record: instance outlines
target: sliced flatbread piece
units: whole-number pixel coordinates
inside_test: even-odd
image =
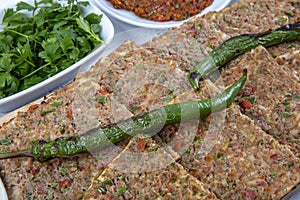
[[[144,48],[134,47],[136,45],[131,42],[126,42],[121,46],[133,46],[132,50],[119,56],[115,56],[113,61],[109,63],[109,65],[102,75],[99,75],[99,79],[100,86],[109,92],[114,94],[114,100],[126,106],[126,108],[134,114],[139,114],[160,107],[178,95],[191,88],[184,72],[175,67],[174,63],[166,59],[161,58],[151,51]],[[101,68],[102,66],[101,60],[97,66]],[[105,59],[104,65],[108,63]]]
[[[226,34],[216,29],[212,23],[203,18],[195,18],[185,23],[179,27],[159,36],[143,46],[150,48],[155,53],[162,57],[172,60],[176,61],[178,67],[185,71],[187,71],[191,69],[209,53],[216,47],[230,37]]]
[[[255,121],[257,125],[281,143],[288,145],[298,158],[300,154],[300,101],[299,97],[300,91],[300,84],[292,70],[292,69],[284,65],[278,65],[266,50],[262,47],[259,47],[244,56],[242,61],[235,67],[225,72],[221,80],[222,84],[229,85],[239,78],[243,68],[248,68],[249,75],[246,83],[240,95],[237,99],[240,103],[243,113]]]
[[[203,16],[209,22],[214,24],[217,29],[222,31],[227,34],[231,37],[236,35],[248,33],[256,33],[269,30],[290,23],[294,23],[300,20],[300,4],[298,0],[285,0],[281,1],[267,0],[259,0],[255,1],[251,0],[243,0],[228,7],[224,9],[220,12],[211,12]]]
[[[298,79],[300,83],[300,41],[295,41],[293,42],[285,43],[272,47],[268,49],[269,52],[279,65],[288,67],[288,68],[292,69],[292,71]]]
[[[172,162],[172,157],[150,138],[143,138],[145,139],[135,137],[124,150],[102,173],[98,178],[94,180],[92,184],[84,198],[85,200],[92,199],[217,199],[215,195],[206,189],[201,182],[187,172],[182,166],[175,162]]]

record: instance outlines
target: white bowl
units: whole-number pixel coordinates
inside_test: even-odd
[[[91,66],[97,62],[101,53],[105,48],[112,40],[114,35],[114,29],[113,25],[107,16],[101,11],[97,8],[92,5],[83,8],[83,14],[87,14],[93,12],[99,14],[104,14],[101,21],[102,31],[100,35],[101,38],[104,42],[96,49],[88,55],[76,63],[55,75],[27,89],[5,98],[0,99],[0,113],[6,113],[11,111],[48,94],[54,90],[72,81],[76,75],[80,71],[84,71],[88,70]],[[9,0],[10,1],[1,1],[0,8],[0,19],[1,23],[4,13],[4,9],[9,8],[14,8],[17,3],[22,0]],[[32,4],[35,0],[23,0],[25,2]]]
[[[122,9],[115,9],[109,1],[105,0],[90,0],[91,3],[98,7],[104,12],[110,16],[119,20],[126,23],[140,27],[149,28],[160,29],[176,27],[180,26],[180,25],[189,20],[195,17],[201,16],[211,11],[218,11],[226,7],[231,1],[232,0],[214,0],[212,4],[208,7],[206,8],[200,13],[188,19],[180,21],[175,21],[159,22],[139,17],[133,13],[133,12]]]

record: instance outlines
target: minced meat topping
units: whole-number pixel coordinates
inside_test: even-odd
[[[199,13],[207,7],[212,4],[213,0],[194,0],[190,1],[176,0],[162,0],[148,1],[138,0],[140,1],[134,0],[109,0],[113,7],[119,9],[123,9],[134,12],[137,16],[151,20],[157,21],[159,22],[175,20],[173,21],[179,21],[187,19]]]

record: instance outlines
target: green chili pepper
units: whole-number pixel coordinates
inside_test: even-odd
[[[198,85],[199,81],[218,69],[220,67],[221,67],[237,56],[249,51],[260,45],[267,47],[281,43],[296,40],[300,40],[300,21],[294,24],[289,24],[276,29],[256,34],[245,34],[233,37],[223,43],[215,49],[206,57],[192,69],[188,75],[188,78],[193,89],[199,89]]]
[[[63,157],[70,156],[97,149],[116,143],[140,133],[148,134],[156,130],[158,130],[164,126],[181,122],[185,122],[189,120],[207,116],[212,113],[223,110],[232,103],[244,85],[247,78],[247,70],[245,69],[242,77],[236,82],[229,87],[220,95],[210,99],[198,101],[190,101],[179,103],[166,105],[159,109],[153,110],[142,115],[131,118],[105,127],[93,129],[82,135],[70,137],[62,137],[55,140],[51,140],[47,141],[41,140],[34,142],[31,150],[25,151],[0,154],[0,159],[15,157],[30,156],[39,161],[45,161],[55,157]]]

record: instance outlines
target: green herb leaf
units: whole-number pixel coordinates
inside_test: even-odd
[[[102,182],[105,186],[106,185],[112,186],[113,184],[112,180],[106,180]]]
[[[106,97],[104,96],[100,96],[96,98],[96,102],[104,104],[108,103],[107,102]]]
[[[67,54],[69,49],[70,50],[73,48],[74,44],[72,40],[71,35],[67,34],[69,35],[66,35],[62,41],[61,45],[60,45],[64,54]]]
[[[14,69],[15,65],[14,64],[9,56],[5,56],[1,58],[0,59],[0,72],[10,72]]]
[[[30,77],[25,79],[23,85],[23,89],[26,89],[44,80],[44,79],[38,76],[34,75]]]
[[[1,140],[1,144],[4,145],[10,145],[12,142],[7,136]]]
[[[119,189],[119,190],[115,193],[119,196],[125,193],[127,189],[127,186],[125,184],[122,186],[123,187]]]
[[[44,51],[40,52],[39,55],[41,58],[45,59],[45,61],[50,63],[54,63],[56,60],[61,58],[61,56],[59,51],[60,45],[57,40],[57,39],[53,37],[51,38],[50,38],[45,41],[43,41],[42,46],[44,49]]]
[[[90,24],[100,24],[101,20],[103,16],[102,14],[98,15],[94,13],[92,13],[88,14],[85,18]]]
[[[16,8],[17,11],[24,10],[32,11],[35,10],[35,7],[25,2],[24,2],[20,1],[22,2],[17,3]]]
[[[291,117],[291,114],[287,112],[280,112],[279,115],[281,118],[285,118],[286,119]]]
[[[100,38],[92,31],[90,26],[88,22],[87,23],[81,15],[79,18],[76,18],[76,21],[79,27],[87,33],[90,34],[90,35],[95,42],[102,42],[102,40],[100,40]]]
[[[81,16],[78,18],[76,18],[76,21],[79,27],[80,28],[85,31],[85,32],[90,33],[90,27],[88,23],[86,22],[85,21],[83,17]]]
[[[16,77],[12,76],[10,73],[6,72],[4,73],[0,73],[0,85],[1,97],[3,97],[3,95],[10,94],[14,93],[18,91],[19,81]]]

